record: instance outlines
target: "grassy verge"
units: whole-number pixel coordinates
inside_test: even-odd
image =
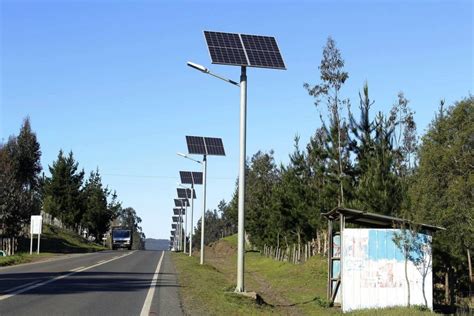
[[[12,256],[0,257],[0,266],[6,266],[13,265],[35,261],[43,260],[47,258],[58,256],[62,254],[95,252],[97,251],[106,250],[107,248],[95,243],[89,241],[76,234],[63,229],[47,225],[43,225],[43,234],[41,234],[40,247],[41,252],[39,255],[35,254],[29,255],[30,239],[26,238],[18,238],[18,253]],[[37,239],[36,237],[33,241],[33,251],[36,251]]]
[[[43,232],[41,235],[40,248],[41,252],[58,253],[80,253],[100,251],[107,249],[101,245],[91,242],[75,233],[56,227],[48,225],[43,225]],[[30,238],[21,238],[19,241],[19,251],[24,252],[29,252],[30,242]],[[34,239],[33,248],[36,249],[37,239]]]
[[[296,265],[283,262],[278,262],[260,255],[256,252],[247,252],[245,259],[246,266],[245,281],[247,291],[254,291],[260,294],[268,305],[262,307],[251,301],[230,296],[227,292],[232,292],[235,286],[236,274],[236,256],[235,251],[237,243],[236,236],[229,236],[206,249],[206,265],[200,266],[197,258],[192,258],[179,254],[173,255],[181,286],[181,293],[185,310],[192,315],[206,314],[210,315],[227,314],[235,315],[254,314],[264,315],[270,313],[280,315],[325,315],[342,314],[339,308],[329,308],[326,299],[327,263],[326,258],[319,256],[313,257],[304,264]],[[410,309],[404,308],[392,308],[373,310],[362,310],[349,315],[386,315],[390,316],[421,315],[427,315],[432,313],[415,308]]]
[[[42,260],[53,257],[58,256],[58,254],[48,253],[33,254],[31,255],[28,253],[18,253],[12,256],[0,257],[0,267],[5,266],[9,266],[24,263],[28,263],[30,262]]]
[[[172,258],[178,272],[179,281],[181,286],[181,295],[186,314],[193,315],[251,315],[260,314],[264,315],[271,314],[272,312],[271,307],[257,305],[253,300],[237,295],[233,293],[234,285],[228,281],[225,275],[210,265],[200,265],[198,257],[189,257],[180,253],[172,253]]]

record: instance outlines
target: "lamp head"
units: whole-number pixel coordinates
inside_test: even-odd
[[[207,73],[210,71],[205,67],[201,65],[191,62],[187,62],[187,65],[192,68],[196,69],[202,72]]]

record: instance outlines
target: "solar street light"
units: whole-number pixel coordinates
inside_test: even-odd
[[[246,149],[246,121],[247,99],[247,81],[246,68],[251,67],[275,69],[285,70],[286,68],[276,41],[274,37],[242,34],[204,31],[204,33],[210,56],[213,64],[240,66],[241,68],[240,84],[224,79],[224,80],[240,87],[240,155],[238,205],[238,244],[237,267],[237,283],[236,292],[245,292],[244,283],[244,255],[245,249],[244,228],[245,210],[244,206],[245,196],[245,171]],[[200,66],[203,72],[212,75],[206,67]]]
[[[180,250],[184,249],[184,253],[186,248],[186,243],[184,239],[184,246],[183,243],[183,236],[182,231],[183,229],[182,224],[183,222],[182,215],[185,215],[186,213],[184,209],[184,206],[189,204],[189,201],[186,199],[174,199],[175,206],[180,208],[178,209],[179,214],[180,222],[179,220],[180,226]]]
[[[191,183],[191,188],[189,188],[179,183],[177,184],[183,189],[177,189],[178,191],[178,197],[184,197],[190,199],[191,199],[191,225],[189,241],[189,256],[192,256],[192,247],[193,227],[193,215],[194,203],[194,199],[196,199],[196,196],[193,183]]]
[[[225,156],[225,154],[222,139],[218,138],[195,136],[186,136],[186,140],[189,154],[198,154],[203,155],[203,161],[198,163],[203,164],[203,171],[201,179],[194,178],[199,176],[199,173],[191,172],[180,172],[181,179],[183,183],[192,183],[196,184],[199,179],[203,185],[203,207],[201,223],[201,239],[200,264],[204,264],[204,237],[205,223],[206,201],[206,183],[207,161],[207,156],[210,155]],[[189,159],[198,162],[198,161],[189,157]],[[188,158],[185,154],[183,157]]]
[[[195,198],[195,192],[194,185],[199,185],[203,184],[203,174],[204,173],[200,172],[180,171],[180,174],[181,182],[185,184],[190,184]],[[193,255],[192,254],[192,245],[193,229],[191,229],[190,236],[190,251],[189,256]],[[191,199],[191,223],[193,223],[193,215],[194,203],[194,199]],[[201,162],[193,159],[190,160],[192,160],[201,164]]]

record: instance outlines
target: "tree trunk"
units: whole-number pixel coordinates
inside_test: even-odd
[[[425,285],[426,274],[427,273],[423,272],[422,281],[422,292],[425,305],[426,308],[428,308],[427,299],[426,300]]]
[[[279,237],[280,235],[278,231],[277,233],[277,248],[279,248],[280,244],[279,246],[280,242],[279,239],[281,238]]]
[[[301,260],[300,261],[301,257],[300,258],[301,254],[301,240],[300,233],[298,230],[297,234],[298,238],[298,250],[297,261],[300,262]]]
[[[407,306],[410,307],[410,284],[409,282],[407,268],[408,260],[407,255],[408,257],[407,249],[405,252],[405,275],[407,286],[407,296],[408,300],[407,302]]]
[[[450,295],[449,278],[449,267],[448,269],[445,273],[445,304],[448,305],[450,304]]]
[[[471,250],[467,249],[468,268],[469,272],[469,276],[470,284],[469,283],[470,293],[471,291],[472,283],[474,283],[474,276],[473,276],[471,260],[470,251]]]
[[[321,253],[320,248],[321,250],[321,234],[318,229],[317,236],[317,253],[319,254]]]

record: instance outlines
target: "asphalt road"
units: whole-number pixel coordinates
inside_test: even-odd
[[[168,252],[158,251],[106,251],[98,253],[74,255],[68,258],[38,263],[21,265],[12,267],[0,268],[0,315],[99,315],[103,316],[108,315],[182,315],[179,297],[179,287],[175,271]]]

